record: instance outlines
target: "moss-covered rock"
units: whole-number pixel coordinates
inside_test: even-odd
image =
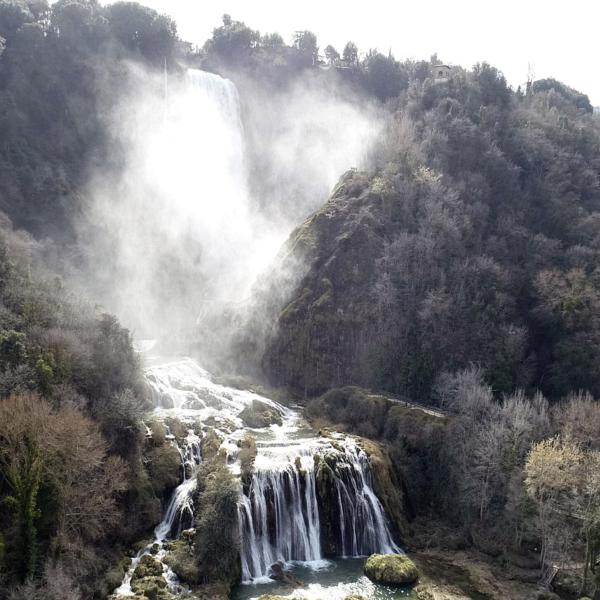
[[[157,559],[147,553],[146,555],[142,556],[132,575],[132,588],[134,582],[150,577],[160,577],[162,580],[163,566]]]
[[[258,597],[258,600],[287,600],[285,597],[277,595],[269,594],[263,594]]]
[[[314,456],[317,499],[319,508],[320,522],[321,545],[325,556],[331,557],[339,554],[341,550],[338,546],[338,525],[339,521],[337,493],[336,490],[336,477],[334,471],[336,465],[335,454],[323,456],[317,455]]]
[[[157,495],[163,497],[171,491],[180,483],[182,466],[181,457],[177,448],[169,444],[164,445],[151,449],[146,455],[146,465],[152,487]]]
[[[211,426],[205,432],[201,444],[201,450],[203,461],[209,461],[213,459],[218,455],[222,442],[221,438]]]
[[[200,579],[199,570],[194,555],[193,547],[184,540],[177,540],[171,543],[170,548],[163,560],[173,571],[182,582],[189,584],[196,584],[200,583]]]
[[[164,421],[165,425],[169,428],[169,433],[175,437],[178,441],[182,440],[186,438],[188,433],[188,426],[178,418],[170,416],[167,416]]]
[[[256,439],[251,435],[247,433],[239,443],[240,448],[239,455],[241,474],[241,479],[245,494],[248,491],[254,470],[254,462],[257,454]]]
[[[155,589],[160,590],[166,589],[167,583],[165,579],[161,576],[148,576],[131,581],[131,587],[134,593],[146,595],[150,591]]]
[[[274,424],[278,425],[282,425],[282,417],[278,410],[259,400],[255,399],[252,404],[243,409],[238,415],[246,426],[252,428],[263,428]]]
[[[390,554],[386,555],[376,554],[372,554],[367,560],[364,566],[365,575],[375,583],[391,585],[405,585],[415,583],[419,577],[419,573],[417,568],[413,561],[405,555],[401,554]]]

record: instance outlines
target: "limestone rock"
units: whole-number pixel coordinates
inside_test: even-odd
[[[386,555],[372,554],[367,560],[364,566],[365,575],[374,582],[383,584],[394,585],[403,585],[415,583],[419,577],[419,573],[417,568],[413,561],[405,555],[401,554],[390,554]]]

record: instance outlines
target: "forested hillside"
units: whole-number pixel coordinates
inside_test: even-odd
[[[600,289],[598,274],[600,187],[600,124],[586,97],[553,80],[542,80],[514,93],[498,70],[484,64],[468,71],[455,67],[448,82],[414,78],[390,106],[389,133],[379,147],[378,166],[371,172],[350,172],[344,176],[326,204],[293,233],[282,256],[284,273],[303,262],[308,270],[278,318],[278,326],[263,363],[274,380],[312,395],[342,383],[351,382],[429,401],[435,380],[445,371],[453,372],[477,363],[497,396],[518,388],[539,389],[555,400],[577,389],[599,395]]]
[[[165,60],[170,64],[176,51],[176,29],[172,21],[136,3],[122,3],[104,8],[96,1],[59,0],[50,7],[45,0],[1,0],[0,5],[0,136],[2,140],[0,151],[0,207],[18,227],[25,228],[37,236],[72,241],[74,224],[85,208],[85,186],[94,168],[119,164],[119,150],[108,140],[105,121],[106,113],[127,82],[127,60],[141,61],[162,70]]]
[[[119,163],[119,149],[110,145],[103,122],[104,112],[127,77],[127,61],[132,60],[161,69],[172,57],[177,39],[172,21],[132,2],[104,8],[96,2],[58,1],[50,7],[45,1],[1,0],[0,5],[0,224],[0,540],[0,598],[89,598],[106,596],[124,576],[118,565],[124,547],[143,536],[160,518],[160,501],[165,489],[156,463],[142,465],[143,432],[140,419],[145,406],[139,362],[128,331],[113,317],[96,308],[93,298],[80,298],[44,264],[44,256],[57,254],[49,241],[74,244],[74,224],[85,209],[85,184],[94,166]],[[179,454],[175,451],[175,472],[179,470]],[[170,449],[166,447],[164,460],[168,462]]]
[[[183,42],[172,19],[131,1],[105,5],[93,0],[0,0],[0,600],[106,599],[123,583],[138,599],[225,598],[240,580],[264,579],[284,551],[289,562],[439,546],[443,552],[476,548],[507,577],[534,584],[561,563],[573,577],[565,599],[600,589],[600,445],[598,441],[600,372],[600,121],[586,95],[550,78],[514,90],[494,66],[452,67],[448,78],[435,77],[439,59],[401,61],[373,49],[363,53],[351,40],[343,48],[321,47],[312,31],[297,31],[288,45],[278,33],[261,33],[227,15],[200,49]],[[148,131],[161,119],[167,131],[168,98],[191,85],[199,94],[188,96],[215,119],[236,120],[235,170],[248,212],[237,211],[237,190],[209,184],[203,159],[222,151],[223,127],[169,140],[192,160],[181,161],[192,175],[180,186],[169,163],[162,179],[135,180],[145,170],[162,170],[162,162],[128,160],[169,137],[118,137],[136,103],[127,96],[141,84],[150,86]],[[177,324],[179,330],[163,332],[170,360],[145,370],[126,327],[89,297],[105,285],[118,288],[117,272],[147,285],[158,308],[152,319]],[[254,226],[295,229],[270,268],[254,285],[252,297],[207,298],[259,235],[247,222],[256,216]],[[336,145],[318,145],[342,130],[360,129],[364,168],[347,171],[326,199],[322,156]],[[140,216],[155,208],[171,235],[167,241]],[[143,319],[141,304],[127,290],[110,289]],[[150,234],[154,264],[144,263],[146,236],[129,235],[128,226]],[[111,219],[102,223],[92,197],[98,189]],[[126,194],[142,190],[133,200],[139,212],[126,213]],[[122,256],[114,247],[120,234],[130,242]],[[348,551],[348,532],[366,538]],[[190,348],[208,362],[198,366],[188,355]],[[168,210],[181,209],[179,230]],[[232,202],[227,211],[212,211],[213,204]],[[208,222],[206,240],[193,227]],[[211,378],[212,367],[220,374],[252,377]]]

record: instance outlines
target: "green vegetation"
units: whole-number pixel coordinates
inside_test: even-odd
[[[142,408],[139,366],[129,335],[112,316],[101,314],[69,293],[59,280],[42,271],[35,242],[22,233],[17,234],[4,222],[0,231],[0,536],[3,541],[0,561],[1,599],[6,589],[33,598],[37,588],[48,591],[46,598],[54,599],[69,590],[86,597],[111,591],[103,577],[120,558],[121,546],[132,542],[155,524],[159,506],[141,459],[143,436],[139,426]],[[175,474],[179,474],[179,455]]]
[[[600,120],[589,111],[582,95],[549,80],[531,86],[527,93],[513,92],[499,71],[485,63],[467,71],[455,66],[449,81],[441,82],[409,72],[406,90],[396,94],[385,135],[376,151],[373,171],[346,173],[326,204],[291,236],[279,269],[285,273],[302,263],[308,269],[276,316],[278,322],[262,363],[274,382],[311,396],[350,383],[428,401],[439,374],[480,364],[497,397],[521,387],[532,393],[538,389],[555,401],[580,388],[600,396],[600,321],[599,251],[597,214],[600,209]]]
[[[198,483],[199,501],[196,528],[195,551],[199,578],[202,583],[209,584],[224,582],[234,585],[238,583],[241,575],[241,568],[239,562],[239,534],[237,505],[240,491],[238,482],[227,467],[218,457],[203,464],[198,475]]]
[[[432,544],[445,550],[473,546],[494,557],[501,557],[503,563],[534,570],[534,578],[543,576],[556,565],[578,565],[566,573],[577,593],[593,592],[598,585],[598,559],[600,547],[600,488],[598,479],[600,404],[588,394],[574,394],[552,406],[540,393],[530,398],[518,391],[497,401],[479,369],[472,368],[453,375],[446,374],[438,380],[435,395],[448,416],[435,416],[417,408],[410,408],[354,388],[335,389],[307,404],[306,414],[315,424],[330,424],[384,442],[393,464],[402,505],[401,514],[411,522],[400,530],[404,543],[426,547]],[[389,483],[377,490],[379,477],[376,460],[372,465],[377,494],[385,502]],[[386,506],[389,515],[397,522],[396,511]],[[449,536],[442,534],[446,527],[454,532]]]

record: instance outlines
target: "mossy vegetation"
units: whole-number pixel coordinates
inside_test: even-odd
[[[393,554],[386,555],[372,554],[366,561],[364,567],[364,572],[373,582],[388,585],[406,585],[415,583],[419,577],[419,572],[413,561],[407,555]]]
[[[242,419],[245,426],[252,428],[261,428],[268,427],[271,425],[282,425],[282,417],[278,410],[260,400],[254,399],[251,404],[242,410],[238,416]]]

